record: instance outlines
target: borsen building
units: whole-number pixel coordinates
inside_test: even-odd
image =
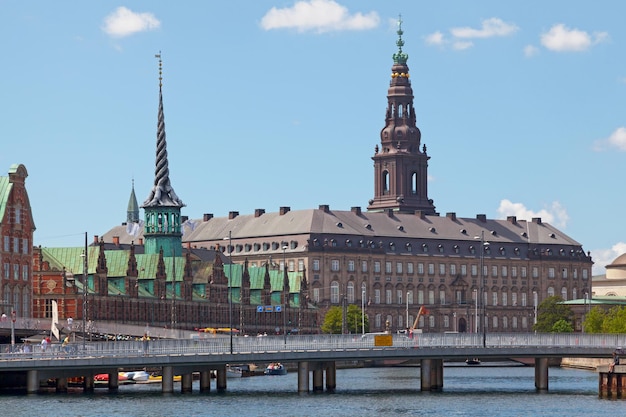
[[[488,219],[483,213],[471,218],[459,217],[453,211],[440,216],[428,194],[427,174],[429,157],[417,126],[406,54],[402,50],[404,44],[400,25],[396,44],[398,49],[393,58],[385,121],[374,154],[374,195],[366,209],[356,206],[348,210],[336,210],[327,205],[305,210],[294,210],[281,206],[277,212],[266,212],[262,207],[246,215],[233,211],[223,218],[208,213],[188,222],[181,241],[194,247],[220,248],[236,262],[256,266],[269,264],[286,265],[289,272],[306,272],[310,301],[320,309],[321,315],[330,307],[354,304],[365,309],[370,331],[399,330],[411,327],[420,306],[425,306],[428,313],[420,318],[418,326],[422,331],[495,332],[526,332],[531,330],[536,314],[536,305],[549,296],[558,295],[566,300],[578,298],[590,292],[592,260],[578,242],[539,218],[528,221],[511,216],[504,220]],[[131,241],[119,226],[104,235],[124,241]],[[575,327],[580,329],[580,317],[575,317]],[[224,236],[231,236],[230,244],[225,245]]]

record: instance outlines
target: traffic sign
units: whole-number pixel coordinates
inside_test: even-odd
[[[281,312],[282,310],[282,306],[278,305],[274,307],[274,311],[277,312]]]
[[[260,312],[264,312],[264,306],[257,306],[257,312],[262,313]]]

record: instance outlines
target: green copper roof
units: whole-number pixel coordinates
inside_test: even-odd
[[[393,55],[394,63],[399,64],[406,64],[408,59],[408,55],[402,52],[402,47],[404,46],[404,42],[402,38],[403,32],[401,27],[402,23],[401,16],[399,16],[398,21],[398,28],[397,32],[398,36],[398,40],[395,42],[398,47],[398,52]]]

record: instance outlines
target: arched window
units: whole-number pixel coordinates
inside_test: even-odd
[[[417,184],[417,173],[415,172],[414,171],[411,175],[411,192],[413,195],[417,195],[418,194],[417,189],[418,189]]]
[[[340,303],[339,302],[339,283],[336,281],[332,281],[331,284],[331,303],[336,304]]]
[[[354,304],[355,300],[354,288],[354,284],[353,282],[349,282],[347,285],[347,299],[348,303],[353,304]]]
[[[547,292],[548,297],[550,297],[554,296],[554,288],[552,287],[548,287]]]
[[[390,189],[389,188],[389,172],[387,171],[383,171],[382,176],[383,194],[388,194]]]
[[[567,289],[566,287],[562,287],[561,294],[561,296],[565,302],[568,298],[567,297]]]

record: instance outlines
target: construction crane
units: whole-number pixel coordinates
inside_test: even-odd
[[[421,333],[422,331],[423,330],[417,328],[419,322],[420,316],[428,314],[428,312],[424,306],[421,306],[418,311],[417,315],[409,331],[411,334],[416,333]]]

